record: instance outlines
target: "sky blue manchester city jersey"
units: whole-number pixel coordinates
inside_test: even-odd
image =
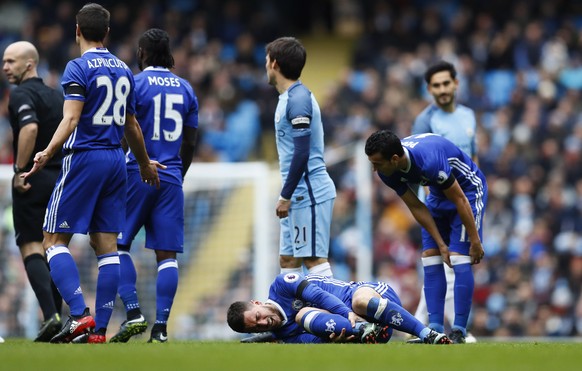
[[[126,64],[113,55],[105,48],[93,48],[88,50],[80,57],[68,62],[62,77],[62,85],[65,92],[65,100],[77,100],[85,102],[78,125],[63,146],[63,150],[77,150],[119,148],[124,132],[126,113],[135,114],[134,99],[134,82],[132,73]],[[67,89],[67,87],[75,87],[75,89]]]
[[[182,142],[184,126],[198,128],[198,101],[190,84],[185,80],[177,76],[164,67],[147,67],[143,72],[135,76],[136,106],[137,118],[142,130],[148,155],[152,160],[156,160],[167,167],[167,169],[158,169],[160,180],[182,185],[180,149]],[[128,171],[138,171],[138,165],[134,156],[130,151],[127,160]]]
[[[283,184],[287,181],[295,148],[293,139],[297,136],[310,135],[310,141],[309,156],[306,170],[302,175],[293,193],[292,199],[293,207],[304,207],[319,203],[336,197],[335,187],[327,172],[324,160],[324,133],[320,109],[314,95],[299,81],[292,85],[289,89],[280,95],[275,114],[275,122],[276,142],[279,159],[280,168]]]
[[[419,114],[414,123],[412,129],[412,134],[432,133],[441,135],[449,140],[470,156],[473,158],[477,153],[476,136],[477,125],[475,115],[473,110],[463,105],[457,105],[454,111],[451,113],[444,111],[434,104],[431,104]]]

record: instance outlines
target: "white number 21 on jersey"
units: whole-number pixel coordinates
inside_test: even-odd
[[[173,131],[163,130],[164,139],[170,142],[178,140],[182,134],[183,122],[182,114],[174,108],[174,104],[183,104],[184,98],[181,94],[165,94],[163,97],[165,102],[164,117],[166,119],[174,121],[176,125]],[[162,93],[153,96],[154,106],[154,123],[152,140],[160,140],[160,125],[161,119]]]

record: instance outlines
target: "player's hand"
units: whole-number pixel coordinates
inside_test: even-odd
[[[151,186],[155,186],[158,189],[160,185],[160,181],[157,169],[166,169],[167,167],[154,160],[150,160],[147,166],[140,166],[140,174],[143,182],[144,182]]]
[[[339,335],[332,333],[330,334],[329,338],[332,343],[340,343],[353,342],[355,339],[355,335],[346,336],[346,330],[344,327]]]
[[[450,252],[448,248],[448,246],[444,245],[443,246],[439,246],[439,251],[441,256],[444,263],[451,268],[452,268],[452,265],[450,261]]]
[[[352,328],[355,327],[357,321],[358,322],[366,322],[367,320],[361,317],[355,313],[353,312],[349,312],[348,317],[349,320],[352,326]]]
[[[48,161],[49,161],[50,157],[46,151],[46,150],[39,152],[35,155],[34,159],[34,163],[32,169],[28,172],[21,173],[19,176],[25,180],[32,175],[44,167]]]
[[[283,200],[279,199],[277,203],[276,208],[276,214],[280,219],[285,218],[289,215],[289,210],[291,205],[291,201],[289,200]]]
[[[469,251],[469,255],[471,259],[471,264],[479,264],[482,259],[483,259],[484,255],[484,250],[481,241],[477,241],[477,243],[472,242]]]
[[[24,178],[20,176],[22,174],[20,173],[15,175],[13,178],[13,186],[16,191],[20,193],[24,193],[28,191],[31,187],[31,186]]]

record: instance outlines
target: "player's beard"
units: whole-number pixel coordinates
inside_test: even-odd
[[[451,106],[454,102],[454,94],[443,94],[439,96],[437,100],[440,107],[446,107]]]

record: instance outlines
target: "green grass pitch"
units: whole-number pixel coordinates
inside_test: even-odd
[[[440,346],[406,344],[400,340],[380,345],[343,344],[307,345],[273,344],[241,344],[237,342],[170,342],[166,344],[148,344],[139,339],[123,344],[76,345],[72,344],[40,344],[25,340],[8,339],[5,344],[0,344],[0,370],[12,371],[39,370],[101,370],[148,370],[167,371],[190,370],[291,370],[295,371],[310,370],[358,371],[377,370],[423,370],[427,371],[446,370],[485,370],[489,371],[506,370],[515,371],[548,370],[553,371],[582,370],[582,343],[570,342],[531,342],[509,343],[482,342],[475,344]]]

